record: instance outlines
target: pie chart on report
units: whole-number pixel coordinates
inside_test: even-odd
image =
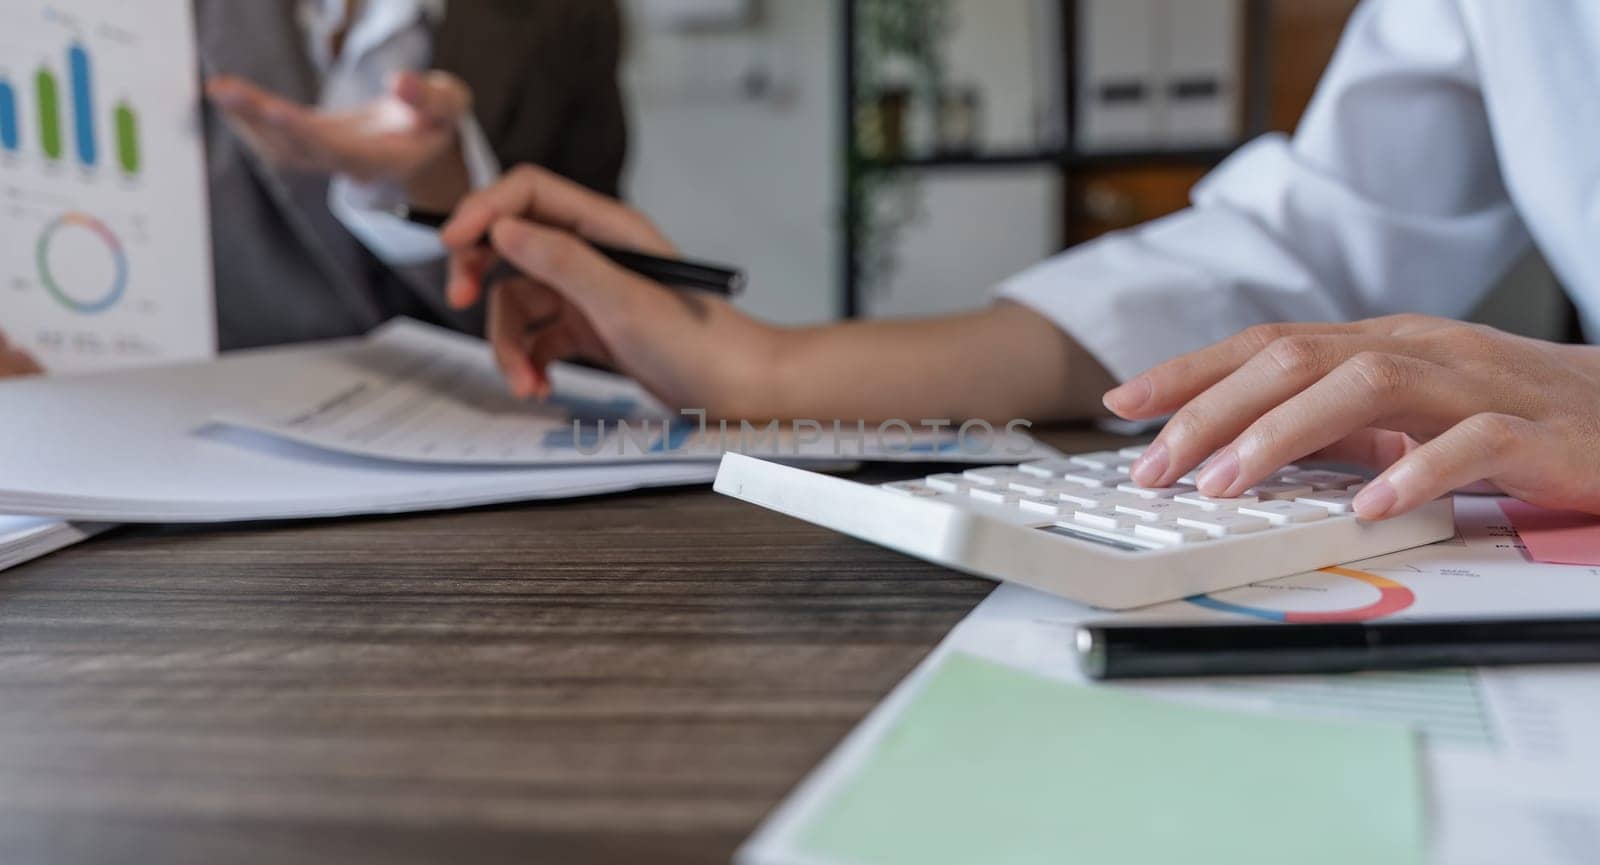
[[[1395,614],[1411,607],[1416,600],[1412,590],[1399,582],[1383,576],[1346,567],[1329,567],[1316,572],[1212,594],[1192,596],[1186,601],[1203,608],[1282,623],[1364,622]]]
[[[58,303],[75,312],[87,315],[102,313],[116,306],[126,292],[129,273],[127,257],[120,239],[102,220],[83,212],[68,212],[52,220],[39,234],[36,244],[36,263],[41,284]]]

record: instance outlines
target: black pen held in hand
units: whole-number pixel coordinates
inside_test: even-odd
[[[641,252],[608,246],[590,241],[591,246],[612,262],[639,275],[667,286],[708,292],[726,296],[735,296],[742,292],[746,283],[745,274],[739,270],[718,265],[656,256]],[[436,229],[441,228],[450,219],[450,215],[405,208],[396,214],[413,223]],[[493,283],[503,276],[510,265],[501,260],[485,276],[484,283]]]

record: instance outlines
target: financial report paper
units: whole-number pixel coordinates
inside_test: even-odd
[[[711,482],[716,462],[502,467],[425,465],[373,459],[307,447],[288,440],[213,424],[214,413],[252,404],[259,394],[277,391],[289,383],[314,379],[328,356],[360,352],[366,343],[353,339],[234,352],[213,360],[75,375],[17,378],[0,384],[0,512],[81,520],[121,522],[206,522],[317,517],[417,511],[605,493],[665,485]]]
[[[1428,861],[1434,865],[1587,865],[1600,845],[1600,742],[1592,727],[1600,712],[1600,665],[1562,667],[1474,668],[1309,676],[1229,677],[1097,685],[1216,708],[1316,718],[1365,720],[1407,725],[1421,737],[1430,805]],[[1532,563],[1494,498],[1457,496],[1458,539],[1346,565],[1338,573],[1319,571],[1117,615],[1118,619],[1181,622],[1294,621],[1295,612],[1315,612],[1352,621],[1600,613],[1600,568]],[[842,865],[801,854],[795,843],[816,813],[852,778],[932,670],[953,653],[975,656],[1066,683],[1085,684],[1071,650],[1076,625],[1109,614],[1023,588],[1003,584],[956,628],[791,795],[747,844],[738,859],[741,865]]]
[[[927,425],[921,419],[896,424],[820,421],[787,424],[707,421],[702,413],[670,411],[637,384],[620,376],[568,364],[552,366],[553,395],[542,402],[511,397],[484,341],[403,319],[375,331],[358,351],[328,356],[315,373],[216,416],[219,422],[334,452],[403,462],[489,466],[526,466],[603,462],[716,460],[727,450],[776,459],[927,461],[1003,463],[1056,455],[1022,431],[996,427]]]

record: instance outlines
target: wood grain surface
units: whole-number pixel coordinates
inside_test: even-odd
[[[0,575],[0,863],[564,863],[723,863],[766,813],[992,586],[697,488],[428,515],[275,525],[127,528]],[[1067,450],[1092,450],[1116,439],[1065,430],[1046,437]],[[870,469],[861,479],[885,480],[925,473],[923,467]]]

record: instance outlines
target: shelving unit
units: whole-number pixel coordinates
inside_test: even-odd
[[[1066,170],[1152,165],[1213,165],[1232,152],[1235,147],[1181,148],[1079,153],[1067,151],[998,152],[969,156],[931,156],[889,160],[861,158],[860,164],[869,170],[881,171],[886,170],[958,168],[962,169],[1009,168],[1056,164]]]
[[[862,174],[889,171],[996,171],[1054,165],[1062,172],[1064,193],[1070,198],[1075,180],[1092,171],[1172,167],[1208,168],[1223,160],[1236,146],[1268,129],[1267,55],[1270,31],[1270,0],[1244,0],[1241,68],[1243,83],[1241,128],[1244,132],[1239,142],[1227,147],[1169,148],[1081,152],[1071,144],[1078,113],[1073,82],[1076,78],[1078,2],[1062,0],[1060,45],[1069,62],[1063,65],[1068,79],[1060,83],[1065,95],[1067,142],[1055,149],[1000,151],[967,155],[935,155],[879,160],[859,152],[857,40],[858,0],[840,0],[842,63],[842,151],[847,162],[843,174],[843,218],[839,312],[843,318],[857,318],[863,311],[859,199],[857,185]],[[1063,218],[1063,249],[1071,238],[1078,208],[1063,200],[1060,210]]]

